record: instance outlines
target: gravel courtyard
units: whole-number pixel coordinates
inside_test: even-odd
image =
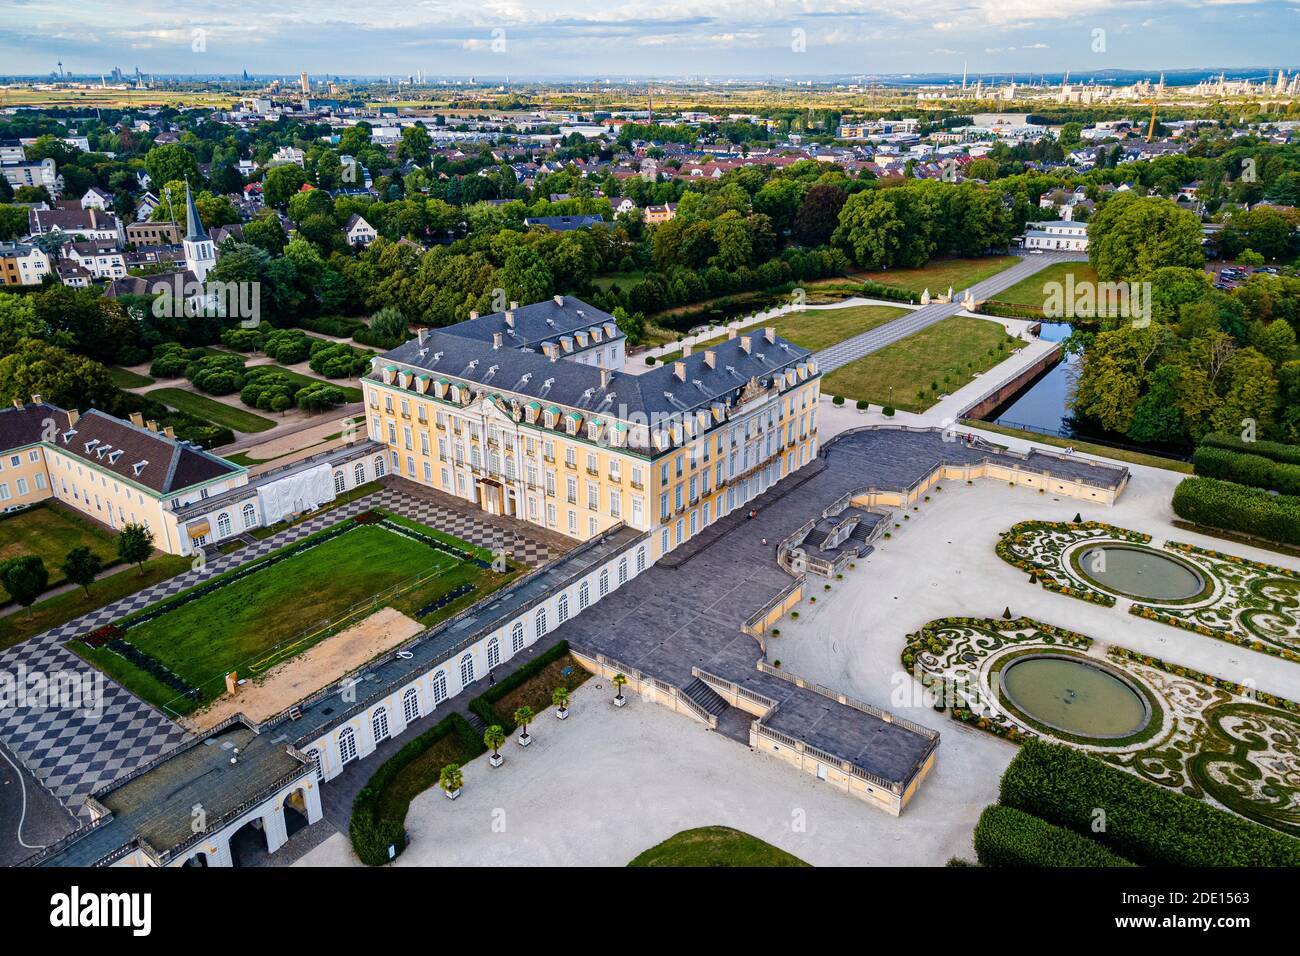
[[[507,763],[493,770],[483,756],[465,767],[465,787],[459,799],[451,802],[435,789],[413,800],[406,824],[412,841],[397,866],[558,865],[622,866],[647,848],[684,829],[719,823],[748,832],[815,865],[941,865],[953,855],[972,856],[970,833],[982,807],[996,799],[997,779],[1013,755],[1011,746],[973,730],[946,724],[937,766],[900,819],[832,789],[774,759],[761,756],[687,718],[633,697],[622,711],[612,707],[610,687],[594,678],[574,693],[571,718],[562,724],[548,710],[533,727],[534,744],[523,750],[511,739],[503,750]],[[346,836],[338,833],[296,863],[300,866],[358,865]],[[955,738],[966,738],[963,747],[948,746]]]

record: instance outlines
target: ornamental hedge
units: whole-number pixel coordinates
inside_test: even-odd
[[[1207,435],[1201,440],[1200,445],[1221,448],[1239,452],[1261,456],[1280,463],[1300,465],[1300,445],[1287,444],[1269,441],[1246,441],[1231,433],[1215,432]]]
[[[1164,788],[1107,765],[1070,747],[1027,740],[1002,777],[999,802],[1080,834],[1089,835],[1115,853],[1141,866],[1300,866],[1300,842],[1175,791]],[[1099,812],[1104,812],[1104,825],[1094,834],[1093,825],[1100,821]]]
[[[465,762],[485,752],[485,747],[471,726],[460,714],[453,712],[431,728],[409,742],[376,769],[354,800],[349,830],[354,850],[363,863],[374,867],[390,862],[388,847],[392,846],[397,856],[406,849],[405,819],[410,800],[385,800],[387,790],[399,774],[436,744],[453,733],[461,742]],[[440,767],[429,768],[425,790],[437,784]],[[405,786],[404,792],[423,792]]]
[[[1196,475],[1220,479],[1254,487],[1277,491],[1289,495],[1300,495],[1300,465],[1281,463],[1261,455],[1244,453],[1211,446],[1200,446],[1192,456]]]
[[[1269,540],[1300,546],[1300,497],[1288,495],[1274,495],[1264,490],[1207,477],[1192,477],[1182,480],[1175,490],[1172,502],[1175,513],[1185,520],[1209,527],[1241,532]]]
[[[1133,867],[1133,863],[1107,849],[1096,841],[1013,808],[992,804],[983,811],[974,830],[974,847],[980,864],[987,867]]]
[[[471,712],[480,717],[488,726],[499,725],[508,733],[513,732],[517,725],[512,714],[499,714],[492,704],[540,672],[551,663],[567,655],[569,651],[569,643],[563,639],[559,643],[494,684],[485,692],[472,700],[468,705]]]

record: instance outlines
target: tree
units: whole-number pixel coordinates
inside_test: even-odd
[[[273,167],[267,171],[263,184],[263,199],[267,205],[276,208],[285,208],[292,197],[296,195],[307,180],[305,170],[293,163]]]
[[[535,716],[534,711],[529,706],[522,706],[514,712],[513,717],[520,730],[520,740],[525,741],[529,739],[528,730],[528,725]]]
[[[168,144],[151,148],[144,158],[145,168],[154,189],[163,189],[169,182],[187,180],[191,186],[196,186],[201,182],[197,162],[189,150],[179,144]]]
[[[552,696],[552,704],[562,713],[567,710],[570,694],[569,690],[565,686],[561,686],[554,689]]]
[[[628,682],[627,676],[620,672],[613,675],[612,682],[616,689],[615,700],[621,700],[623,696],[622,689]]]
[[[483,739],[484,745],[492,750],[494,759],[499,757],[499,748],[505,743],[506,735],[502,726],[497,724],[494,724],[487,727],[484,732]]]
[[[46,401],[62,407],[84,409],[92,407],[109,410],[117,406],[118,392],[111,380],[106,366],[37,339],[26,338],[19,340],[14,351],[0,358],[0,400],[7,404],[17,401],[27,402],[33,394],[41,394]]]
[[[372,316],[370,324],[370,331],[376,336],[385,340],[400,341],[406,337],[409,329],[408,321],[401,311],[390,306],[381,309]]]
[[[403,129],[397,151],[399,159],[404,161],[408,160],[418,166],[425,166],[429,164],[432,139],[422,123],[418,122]]]
[[[122,527],[116,540],[117,553],[124,562],[138,565],[140,575],[144,574],[144,564],[153,553],[153,532],[142,524],[130,523]]]
[[[78,546],[68,552],[62,565],[61,570],[68,581],[83,587],[88,597],[90,593],[89,587],[103,567],[103,560],[87,546]]]
[[[0,583],[16,603],[27,609],[27,618],[31,616],[30,607],[45,589],[48,583],[48,572],[41,557],[37,555],[19,555],[0,564]]]
[[[1195,214],[1159,197],[1140,197],[1127,192],[1114,196],[1101,205],[1089,224],[1089,259],[1101,280],[1144,280],[1159,268],[1170,267],[1202,268],[1204,260],[1200,222]]]

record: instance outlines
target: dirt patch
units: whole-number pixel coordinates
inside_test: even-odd
[[[519,707],[528,706],[538,715],[552,707],[552,692],[561,685],[572,692],[593,675],[567,653],[492,703],[495,711],[508,721]]]
[[[356,624],[319,643],[274,669],[255,682],[251,680],[238,687],[234,695],[223,696],[206,709],[183,719],[182,724],[191,730],[207,729],[239,711],[255,721],[262,721],[277,714],[364,663],[405,641],[423,629],[422,624],[391,608],[382,608]]]

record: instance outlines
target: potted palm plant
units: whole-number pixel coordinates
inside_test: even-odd
[[[522,706],[515,711],[513,717],[520,729],[520,733],[517,739],[518,745],[526,747],[531,743],[531,737],[528,732],[528,724],[531,722],[535,715],[532,709],[527,706]]]
[[[626,703],[626,699],[622,693],[622,689],[628,682],[628,677],[620,672],[613,675],[612,682],[616,689],[616,695],[614,699],[614,705],[617,707],[623,707]]]
[[[439,784],[448,799],[454,800],[458,798],[463,785],[463,774],[461,768],[458,764],[452,763],[443,767],[440,773]]]
[[[499,754],[499,748],[506,742],[506,735],[501,725],[495,724],[485,728],[483,739],[484,745],[493,751],[488,761],[492,767],[499,767],[502,763],[504,758]]]
[[[560,686],[553,691],[552,698],[552,704],[557,707],[556,716],[562,720],[567,719],[568,715],[568,708],[569,692],[566,687]]]

